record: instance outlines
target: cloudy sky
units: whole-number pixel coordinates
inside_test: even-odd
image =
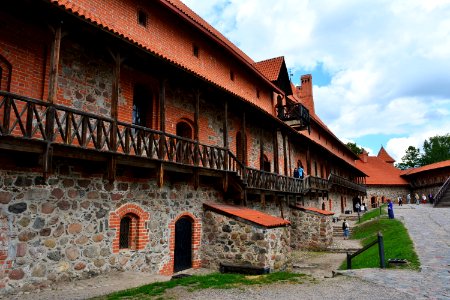
[[[409,145],[422,146],[424,139],[439,134],[450,133],[450,0],[375,0],[369,1],[349,0],[181,0],[256,61],[284,55],[294,83],[298,84],[300,75],[310,73],[313,77],[315,106],[316,112],[342,141],[352,141],[376,154],[382,144],[398,162]]]

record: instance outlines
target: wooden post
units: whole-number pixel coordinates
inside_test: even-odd
[[[59,62],[60,52],[60,48],[62,36],[62,30],[61,21],[54,30],[54,40],[52,45],[50,63],[49,85],[48,96],[48,102],[53,103],[56,99],[58,82]]]
[[[117,138],[118,124],[117,126],[118,112],[119,91],[120,85],[120,72],[121,64],[122,60],[119,53],[115,54],[110,53],[113,58],[114,63],[112,88],[111,101],[111,117],[113,120],[111,124],[110,139],[111,146],[110,147],[110,151],[117,152]],[[112,182],[115,180],[116,172],[116,156],[112,155],[108,164],[108,169],[107,176],[109,181]]]
[[[263,134],[263,130],[261,126],[259,134],[260,146],[260,169],[263,170],[264,170],[264,151]]]
[[[283,144],[284,160],[284,175],[287,176],[288,176],[288,172],[287,157],[286,139],[286,136],[284,132],[282,132]]]
[[[242,117],[242,132],[241,136],[242,146],[242,164],[245,166],[243,167],[247,166],[246,152],[246,143],[247,139],[246,134],[246,115],[244,110]]]
[[[194,165],[197,166],[199,165],[199,158],[198,154],[199,146],[199,110],[200,96],[200,92],[198,89],[195,91],[194,116],[194,138],[195,142],[194,157]],[[198,168],[194,168],[194,189],[197,190],[199,185],[199,175]]]
[[[378,232],[378,245],[380,261],[380,268],[384,268],[383,269],[386,267],[385,262],[384,247],[383,236],[381,232]]]
[[[350,253],[347,252],[347,269],[351,269],[352,268],[351,261],[352,257]]]
[[[307,147],[306,158],[306,162],[307,166],[306,167],[306,171],[307,175],[312,175],[311,172],[311,165],[310,148],[310,144],[311,143],[307,142]]]
[[[279,167],[278,150],[278,130],[275,130],[273,136],[273,143],[274,165],[274,172],[278,174],[279,174]]]
[[[287,172],[286,176],[291,176],[291,177],[293,176],[291,166],[292,166],[291,161],[291,145],[290,141],[289,136],[286,136],[287,140],[287,144],[288,160],[288,174]]]
[[[224,167],[226,171],[230,170],[229,169],[228,162],[229,162],[228,153],[229,149],[228,138],[228,102],[225,98],[224,105],[224,110],[223,131],[223,143],[224,147],[226,150],[224,156]],[[225,172],[223,180],[223,188],[224,192],[227,192],[228,188],[228,173],[229,172]]]

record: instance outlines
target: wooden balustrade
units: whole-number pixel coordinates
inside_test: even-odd
[[[327,179],[319,178],[321,177],[310,176],[306,176],[304,179],[304,191],[313,190],[328,191],[329,189],[329,182]]]
[[[303,180],[298,178],[289,177],[273,173],[263,171],[247,167],[245,168],[247,183],[247,187],[250,188],[264,190],[276,191],[292,193],[303,193]]]
[[[362,185],[358,184],[338,175],[334,174],[330,174],[328,180],[331,185],[337,185],[346,188],[363,193],[366,193],[366,187]]]

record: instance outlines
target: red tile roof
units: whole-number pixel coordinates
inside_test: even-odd
[[[282,65],[284,61],[284,57],[280,56],[275,58],[269,59],[255,63],[254,66],[267,78],[271,81],[275,81],[278,79]]]
[[[356,166],[368,175],[366,179],[366,185],[408,185],[408,182],[404,178],[400,177],[402,171],[394,166],[394,165],[385,161],[377,156],[368,156],[366,163],[360,160],[356,160]]]
[[[446,161],[439,162],[416,168],[413,168],[402,171],[401,174],[402,176],[406,176],[418,173],[441,168],[450,167],[450,160],[446,160]]]
[[[203,205],[205,209],[209,210],[228,216],[233,217],[237,217],[268,228],[279,227],[290,225],[289,221],[263,213],[259,211],[250,209],[242,206],[236,206],[224,204],[212,203],[204,203]]]
[[[379,158],[386,162],[390,163],[394,163],[395,161],[387,152],[384,148],[382,145],[377,156]]]
[[[304,211],[317,213],[323,215],[329,216],[330,215],[334,215],[335,213],[331,211],[326,210],[322,210],[314,207],[306,207],[295,205],[290,206],[295,209],[296,209]]]

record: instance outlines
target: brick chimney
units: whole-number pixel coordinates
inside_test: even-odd
[[[310,113],[315,113],[313,96],[312,81],[312,76],[311,74],[301,75],[301,84],[297,89],[297,94],[300,99],[302,104],[309,109]]]
[[[360,154],[359,155],[360,160],[365,163],[367,163],[368,159],[368,153],[367,151],[363,149],[363,152]]]

